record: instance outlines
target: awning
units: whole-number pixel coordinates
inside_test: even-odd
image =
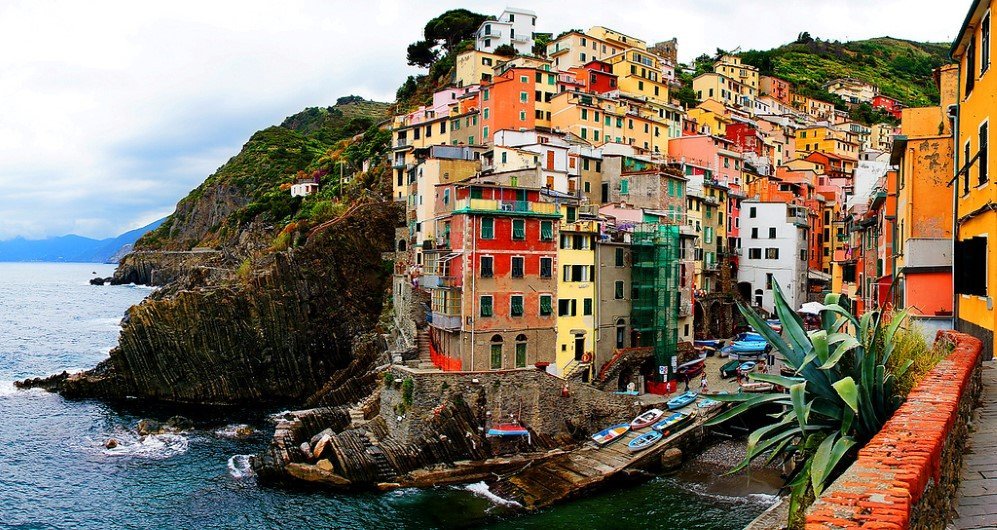
[[[830,275],[821,271],[810,269],[812,270],[808,270],[808,280],[812,280],[826,282],[830,282],[832,278]]]

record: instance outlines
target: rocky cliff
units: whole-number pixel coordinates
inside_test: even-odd
[[[400,222],[400,209],[393,203],[371,202],[356,206],[309,237],[303,246],[262,256],[250,266],[236,269],[187,267],[186,272],[127,313],[119,341],[109,358],[90,372],[29,383],[56,389],[68,397],[120,398],[128,396],[187,403],[231,403],[302,402],[324,386],[335,372],[351,363],[354,338],[375,328],[391,275],[380,253],[391,249],[394,226]]]

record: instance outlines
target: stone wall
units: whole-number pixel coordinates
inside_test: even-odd
[[[468,404],[477,418],[479,431],[486,429],[491,423],[509,422],[512,414],[532,433],[534,445],[551,447],[587,436],[610,425],[629,420],[639,412],[641,407],[634,397],[602,392],[584,384],[568,382],[568,396],[562,396],[563,380],[536,369],[526,369],[480,372],[419,372],[395,366],[391,368],[396,382],[384,389],[381,396],[381,416],[385,418],[392,437],[402,443],[418,441],[427,435],[435,412],[450,403]],[[405,405],[403,386],[406,379],[412,380],[412,401]]]
[[[907,400],[882,429],[859,453],[856,462],[826,490],[807,512],[806,528],[944,528],[952,516],[972,408],[981,391],[980,368],[983,344],[974,337],[956,331],[942,331],[936,338],[954,343],[954,351],[936,366],[910,393]]]

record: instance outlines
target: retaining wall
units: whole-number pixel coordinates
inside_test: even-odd
[[[938,364],[910,393],[907,400],[874,438],[859,452],[857,460],[822,495],[807,512],[806,529],[870,528],[883,529],[944,528],[953,515],[957,488],[972,410],[981,390],[980,368],[983,346],[981,340],[957,331],[940,331],[935,339],[954,343],[953,352]]]

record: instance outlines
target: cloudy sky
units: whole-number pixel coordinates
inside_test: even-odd
[[[499,14],[507,3],[479,1],[416,2],[395,0],[339,1],[197,1],[143,2],[3,0],[0,11],[0,240],[18,236],[37,238],[70,233],[103,238],[143,225],[171,212],[176,202],[237,151],[250,134],[308,106],[330,106],[338,96],[353,94],[388,101],[405,77],[417,71],[405,64],[405,45],[418,39],[425,21],[448,8],[464,7],[486,14]],[[833,0],[686,0],[619,2],[576,0],[572,2],[515,2],[538,13],[538,31],[556,32],[601,24],[652,42],[678,37],[681,60],[720,48],[769,48],[793,40],[801,30],[824,39],[852,40],[886,35],[917,40],[950,41],[959,27],[971,0]]]

